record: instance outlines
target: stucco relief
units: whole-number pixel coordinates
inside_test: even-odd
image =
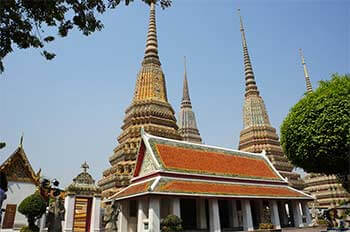
[[[141,168],[139,176],[142,176],[146,174],[150,173],[155,170],[156,170],[156,168],[151,156],[150,152],[148,151],[146,151],[145,155]]]

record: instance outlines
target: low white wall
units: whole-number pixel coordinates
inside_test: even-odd
[[[5,209],[7,204],[17,204],[15,220],[14,224],[14,228],[18,228],[23,226],[27,224],[27,221],[25,216],[18,212],[18,208],[23,199],[30,195],[34,193],[36,189],[36,187],[33,183],[15,182],[9,181],[8,184],[7,198],[3,203],[2,208]],[[5,216],[5,211],[3,214],[2,220],[3,220]],[[2,221],[1,224],[2,226]]]

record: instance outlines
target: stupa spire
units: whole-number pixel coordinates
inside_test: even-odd
[[[191,103],[190,98],[188,85],[187,74],[186,61],[186,57],[184,57],[184,70],[183,91],[183,96],[182,98],[178,121],[179,133],[184,141],[199,143],[202,143],[202,140],[200,136],[199,130],[198,130],[194,112],[193,112]]]
[[[304,57],[302,51],[302,49],[299,49],[300,54],[303,67],[304,71],[304,73],[306,84],[306,89],[308,93],[313,92],[312,87],[310,79],[307,68]]]
[[[186,105],[186,106],[191,107],[191,103],[189,93],[188,83],[187,76],[186,59],[186,57],[184,57],[184,72],[183,89],[183,94],[181,106],[182,107]]]
[[[248,51],[244,28],[243,24],[243,20],[240,14],[240,9],[238,9],[238,14],[240,18],[240,28],[242,40],[243,53],[244,59],[245,84],[246,85],[245,92],[245,96],[252,95],[250,94],[258,95],[260,94],[256,85],[254,74]]]
[[[259,153],[265,150],[267,156],[275,167],[283,176],[288,178],[291,184],[299,189],[302,188],[302,183],[298,174],[292,173],[293,166],[289,162],[283,153],[276,130],[270,123],[266,107],[264,103],[263,99],[260,95],[257,87],[248,52],[247,44],[244,30],[242,17],[239,14],[240,20],[240,28],[242,39],[243,52],[244,58],[245,92],[245,96],[243,108],[243,129],[240,133],[239,150],[257,153]]]
[[[155,9],[155,5],[154,1],[151,1],[150,6],[150,12],[148,30],[146,44],[145,53],[143,63],[152,63],[160,65],[160,63],[158,53],[158,43],[157,39],[156,20]]]
[[[99,182],[104,196],[109,196],[119,191],[123,187],[127,186],[132,176],[139,145],[141,140],[141,128],[144,128],[145,132],[153,135],[180,140],[181,136],[179,134],[174,111],[167,98],[166,82],[159,58],[158,53],[158,48],[156,27],[155,0],[148,0],[150,3],[150,13],[145,52],[140,71],[138,72],[133,99],[130,105],[125,112],[125,117],[121,128],[123,132],[117,137],[118,144],[109,160],[111,167],[103,172],[103,177]]]

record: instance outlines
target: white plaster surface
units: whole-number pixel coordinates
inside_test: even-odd
[[[197,227],[200,229],[206,229],[207,227],[206,209],[205,208],[205,199],[197,199],[196,203],[197,205]]]
[[[137,228],[137,232],[143,232],[144,230],[144,220],[147,219],[147,208],[148,210],[147,204],[147,200],[142,198],[138,200],[138,211]]]
[[[101,198],[99,197],[94,197],[93,199],[92,208],[91,223],[91,227],[90,232],[99,232],[100,230],[100,222],[101,214],[100,216],[101,208]]]
[[[280,220],[278,210],[278,206],[276,200],[272,200],[268,202],[270,203],[269,204],[271,215],[272,224],[274,224],[276,229],[281,229]]]
[[[302,220],[302,214],[299,202],[297,201],[292,201],[292,206],[294,221],[294,226],[297,227],[302,227],[304,226]]]
[[[159,219],[160,211],[160,202],[159,198],[153,197],[151,197],[149,203],[149,232],[160,232],[160,217]]]
[[[36,189],[36,187],[33,183],[17,182],[9,181],[8,184],[7,198],[3,203],[2,208],[5,209],[7,204],[16,204],[17,206],[14,224],[14,228],[19,228],[25,225],[27,225],[27,221],[25,216],[18,212],[18,207],[21,202],[28,196],[34,193]],[[5,216],[4,212],[2,219],[3,220]],[[2,226],[2,221],[1,224]]]
[[[171,214],[178,216],[180,218],[181,218],[180,203],[180,199],[175,197],[171,200]]]
[[[216,199],[210,199],[208,200],[209,210],[209,231],[212,232],[221,232],[220,220],[219,213],[218,200]]]
[[[243,200],[241,201],[242,205],[243,223],[244,230],[247,231],[252,231],[254,230],[252,216],[251,212],[251,208],[250,201],[248,200]]]
[[[75,199],[75,197],[71,195],[67,195],[65,199],[65,219],[63,229],[64,232],[72,232],[73,230],[74,211]]]

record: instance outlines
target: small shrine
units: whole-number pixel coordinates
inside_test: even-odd
[[[83,170],[78,176],[73,179],[73,183],[69,185],[66,189],[65,206],[66,212],[64,226],[64,232],[89,232],[100,231],[100,214],[101,196],[101,192],[99,188],[95,185],[95,181],[92,177],[87,171],[89,167],[85,161],[81,166]]]

